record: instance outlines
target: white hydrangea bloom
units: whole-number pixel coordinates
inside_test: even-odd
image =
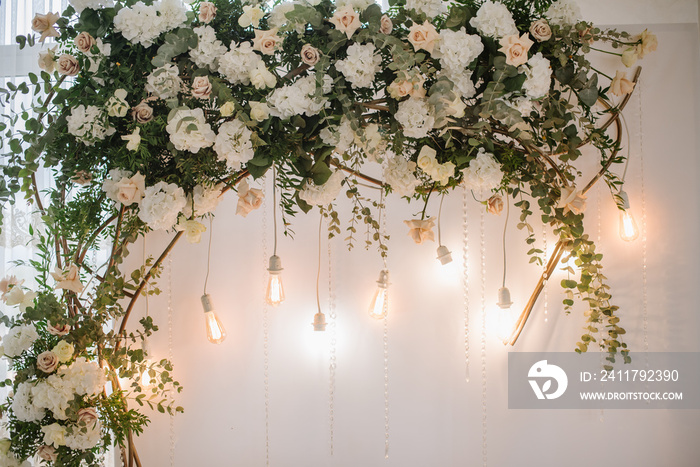
[[[205,25],[194,28],[193,30],[198,36],[198,44],[195,49],[191,49],[189,55],[193,62],[199,67],[208,67],[213,71],[217,71],[219,66],[219,57],[228,52],[227,48],[221,41],[217,40],[214,29],[211,26]]]
[[[268,24],[270,28],[275,28],[282,29],[287,22],[286,13],[291,12],[298,3],[299,2],[283,2],[278,4],[273,8],[271,12],[268,20]]]
[[[105,8],[110,8],[114,6],[114,0],[69,0],[70,6],[71,4],[78,14],[79,14],[86,8],[97,10]]]
[[[179,77],[179,70],[176,65],[169,63],[164,66],[154,69],[148,77],[145,87],[146,91],[162,99],[168,99],[176,97],[182,88],[182,81]]]
[[[7,449],[0,449],[0,466],[7,467],[31,467],[31,464],[27,461],[21,461],[17,458],[13,452],[9,450],[9,445]],[[8,445],[10,440],[6,439],[2,441],[7,441]]]
[[[388,162],[384,170],[384,179],[392,188],[392,190],[400,196],[411,196],[415,193],[415,189],[420,183],[415,174],[416,162],[408,161],[403,157],[394,154],[393,157],[388,157]]]
[[[163,33],[177,28],[187,21],[187,10],[182,0],[160,0],[160,2],[156,4],[162,22],[161,27]]]
[[[146,6],[142,1],[136,2],[133,6],[121,8],[114,18],[115,31],[120,32],[128,41],[139,43],[145,47],[150,47],[161,34],[176,28],[183,24],[187,19],[185,6],[181,0],[162,0]]]
[[[226,162],[227,167],[233,170],[240,170],[242,165],[254,157],[254,151],[251,140],[252,132],[242,121],[236,119],[221,125],[215,139],[214,150],[217,154],[219,160]]]
[[[183,189],[174,184],[171,184],[161,181],[150,187],[146,187],[144,199],[141,202],[138,217],[151,228],[155,230],[165,230],[174,226],[177,221],[178,216],[185,206],[186,202],[186,198]]]
[[[232,42],[230,46],[231,50],[219,57],[219,71],[227,80],[233,84],[241,84],[246,85],[250,84],[250,75],[258,66],[263,60],[256,54],[250,42],[244,42],[240,44]]]
[[[454,85],[453,90],[459,97],[467,99],[475,96],[476,92],[475,86],[471,78],[473,73],[467,69],[466,71],[458,73],[445,73],[445,75]]]
[[[35,327],[31,324],[22,325],[11,328],[3,339],[4,354],[9,357],[17,357],[30,348],[39,337]]]
[[[302,190],[299,191],[299,198],[311,205],[325,206],[333,202],[337,197],[342,187],[342,183],[345,178],[345,176],[341,170],[334,171],[324,185],[317,185],[311,181],[307,181]]]
[[[472,160],[467,168],[463,170],[464,183],[467,188],[474,190],[482,189],[486,191],[490,191],[499,186],[503,176],[499,162],[495,158],[492,154],[486,152],[484,148],[480,148],[475,159]]]
[[[474,61],[484,50],[484,46],[479,36],[467,34],[463,26],[459,31],[454,31],[447,29],[441,30],[440,35],[439,49],[440,55],[440,64],[442,68],[452,74],[464,72],[468,65]]]
[[[101,440],[101,424],[98,419],[94,424],[82,427],[75,425],[72,432],[67,433],[65,437],[65,444],[68,448],[85,451],[94,448]]]
[[[74,136],[81,142],[89,146],[93,146],[96,141],[102,140],[107,136],[112,135],[116,130],[109,126],[106,113],[101,109],[95,106],[89,105],[87,107],[81,104],[76,107],[72,108],[70,114],[66,117],[67,123],[67,129],[70,134]]]
[[[559,26],[574,25],[581,21],[582,15],[578,4],[573,0],[557,0],[550,6],[545,15],[549,20],[550,24]]]
[[[32,395],[33,403],[36,407],[49,410],[56,419],[63,420],[68,418],[66,411],[69,407],[69,403],[74,400],[75,394],[72,385],[69,381],[56,374],[52,374],[48,378],[38,381],[32,389]]]
[[[433,108],[423,99],[409,98],[399,104],[398,109],[395,115],[396,120],[402,125],[404,135],[408,137],[417,138],[426,137],[433,128],[435,123],[435,118]]]
[[[470,25],[474,27],[483,35],[495,38],[500,38],[505,36],[519,34],[512,15],[505,5],[499,2],[486,1],[479,9],[474,17],[470,21]]]
[[[223,184],[218,184],[212,187],[205,187],[201,185],[197,185],[193,190],[193,193],[187,196],[187,202],[183,211],[183,214],[188,218],[193,216],[192,210],[194,205],[194,216],[199,217],[214,211],[222,199],[221,192],[224,186]]]
[[[352,6],[354,10],[361,12],[363,11],[371,5],[376,3],[371,0],[337,0],[335,3],[337,9],[341,9],[348,5]]]
[[[32,388],[33,390],[33,382],[26,381],[19,384],[13,398],[11,406],[12,412],[18,420],[26,422],[37,422],[44,418],[46,414],[44,408],[38,406],[33,403]]]
[[[419,13],[424,13],[429,20],[446,13],[448,8],[449,2],[441,0],[406,0],[406,10],[411,10],[412,9]]]
[[[206,147],[210,147],[214,143],[216,136],[210,125],[206,123],[204,114],[201,108],[195,109],[184,109],[178,110],[168,123],[166,129],[170,136],[170,140],[177,150],[188,151],[195,153]]]
[[[100,393],[105,385],[106,379],[104,370],[95,362],[91,361],[87,361],[84,357],[78,357],[73,364],[66,368],[61,368],[58,373],[62,377],[65,384],[76,394],[91,397]],[[179,200],[172,200],[179,204]],[[176,188],[182,192],[182,188]],[[184,194],[181,201],[184,202]],[[169,186],[176,186],[171,184]]]
[[[538,52],[537,54],[533,55],[523,67],[527,77],[526,81],[523,84],[523,89],[526,93],[527,97],[531,99],[538,99],[546,95],[550,91],[552,70],[549,60],[543,57],[542,53]]]
[[[353,43],[347,50],[347,58],[336,62],[336,69],[342,73],[351,84],[353,89],[360,88],[370,87],[374,80],[376,73],[380,70],[381,56],[375,53],[377,48],[372,44],[363,44]]]
[[[276,117],[283,119],[287,119],[295,115],[303,115],[312,116],[317,114],[328,105],[328,99],[324,97],[316,97],[316,76],[313,74],[302,78],[291,84],[275,89],[268,98],[267,102],[270,107],[270,115]],[[331,92],[333,79],[326,75],[323,78],[322,94],[327,94]]]

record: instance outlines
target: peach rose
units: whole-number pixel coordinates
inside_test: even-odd
[[[349,4],[344,7],[336,11],[330,21],[334,25],[336,29],[346,34],[349,40],[359,27],[361,27],[361,23],[359,19],[359,16],[354,10],[350,4]]]
[[[434,226],[434,219],[430,218],[423,220],[405,220],[404,222],[409,228],[408,235],[413,239],[416,244],[420,244],[426,241],[434,241],[434,233],[432,230]]]
[[[153,108],[148,105],[145,101],[141,101],[138,105],[132,108],[131,112],[132,118],[136,121],[141,124],[145,124],[153,119]]]
[[[36,367],[41,371],[48,374],[54,372],[58,365],[58,357],[54,352],[50,351],[45,351],[38,355]]]
[[[541,19],[532,23],[529,29],[530,33],[537,41],[541,42],[549,40],[552,36],[552,32],[550,27],[548,23],[545,19]]]
[[[58,47],[54,47],[45,51],[39,52],[38,64],[41,69],[49,73],[53,73],[56,67],[55,58],[55,52]]]
[[[307,43],[302,47],[301,52],[301,56],[302,62],[310,66],[314,66],[319,61],[320,57],[320,52],[318,49]]]
[[[13,276],[6,277],[0,280],[0,292],[2,292],[0,299],[4,302],[6,302],[13,288],[17,288],[21,289],[21,286],[24,282],[24,280],[19,280],[16,276],[12,275]]]
[[[381,17],[380,24],[380,32],[386,35],[390,34],[392,32],[393,28],[393,22],[386,14]]]
[[[92,174],[84,170],[79,170],[81,171],[77,171],[73,177],[71,177],[71,181],[81,186],[85,186],[90,184],[92,180]]]
[[[504,207],[503,199],[499,194],[495,194],[488,199],[487,204],[487,208],[489,213],[496,215],[500,215]]]
[[[594,40],[594,38],[591,32],[591,28],[589,27],[581,31],[579,31],[579,37],[583,40],[581,41],[586,42],[589,44],[593,44]]]
[[[83,31],[75,38],[74,42],[77,48],[83,53],[88,53],[91,49],[96,43],[95,39],[87,32]]]
[[[95,408],[83,408],[78,411],[78,415],[77,420],[78,424],[83,424],[88,427],[93,427],[99,420],[98,415]]]
[[[58,325],[54,325],[49,322],[47,325],[47,329],[49,334],[57,336],[64,336],[68,334],[71,330],[71,326],[66,324]]]
[[[199,99],[209,99],[212,91],[212,85],[209,80],[207,76],[198,76],[193,79],[192,84],[192,96]]]
[[[40,42],[44,42],[47,37],[59,37],[59,33],[53,26],[60,17],[57,13],[53,13],[49,12],[48,14],[36,14],[31,23],[32,30],[41,34]]]
[[[239,183],[238,196],[239,197],[237,205],[236,214],[246,217],[251,211],[257,209],[261,206],[264,196],[262,191],[258,189],[250,188],[246,180],[245,179]]]
[[[115,185],[117,189],[117,198],[125,207],[134,203],[139,203],[144,196],[145,188],[145,177],[138,172],[131,177],[122,177]]]
[[[55,269],[51,274],[53,278],[57,281],[55,288],[58,289],[64,289],[72,291],[78,294],[82,292],[83,286],[80,280],[78,267],[74,264],[71,264],[67,270],[62,270],[57,267]]]
[[[201,2],[199,9],[199,21],[206,24],[212,21],[216,16],[217,12],[217,8],[213,3],[209,2]]]
[[[266,55],[272,55],[281,44],[282,40],[277,34],[277,28],[270,30],[264,30],[254,29],[255,35],[253,42],[253,49],[257,50]]]
[[[58,73],[64,75],[69,76],[73,76],[77,75],[80,70],[79,64],[76,58],[68,54],[64,54],[59,57],[57,64]]]
[[[415,23],[409,28],[408,40],[413,46],[415,51],[421,49],[425,50],[429,53],[432,53],[438,39],[439,39],[439,35],[436,30],[435,27],[426,20],[422,25]]]
[[[613,95],[620,96],[631,93],[634,89],[635,83],[631,81],[626,78],[626,72],[616,71],[616,75],[612,82],[610,86],[610,91]]]
[[[53,462],[55,462],[58,454],[53,446],[49,445],[42,445],[37,451],[37,455],[43,460]]]
[[[506,63],[516,67],[526,63],[528,59],[528,52],[534,42],[527,37],[527,34],[523,34],[520,38],[516,35],[511,35],[501,38],[500,42],[501,48],[498,50],[506,55]]]
[[[388,91],[392,98],[399,99],[408,96],[419,98],[425,97],[426,92],[423,86],[425,80],[422,75],[416,75],[412,80],[396,80],[388,86]]]
[[[561,188],[561,196],[557,208],[562,208],[564,214],[571,212],[578,214],[582,213],[586,207],[586,197],[577,190],[575,186],[567,186]]]

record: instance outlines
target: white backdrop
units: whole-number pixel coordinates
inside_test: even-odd
[[[470,200],[468,207],[468,250],[471,382],[466,383],[462,277],[462,197],[457,193],[446,199],[443,211],[443,241],[453,252],[456,262],[442,269],[435,258],[435,244],[413,245],[401,220],[410,218],[422,208],[389,197],[391,296],[389,324],[391,429],[390,457],[384,460],[384,423],[382,325],[367,318],[367,308],[381,264],[378,254],[360,249],[348,254],[341,238],[333,240],[333,277],[338,330],[334,428],[335,456],[329,456],[328,339],[310,328],[315,306],[318,213],[294,218],[295,241],[282,237],[278,251],[283,261],[287,302],[269,312],[270,465],[282,467],[355,466],[423,467],[469,465],[482,463],[481,295],[479,206]],[[604,186],[590,191],[586,227],[594,238],[599,234],[606,269],[632,350],[669,351],[699,351],[697,300],[700,222],[698,135],[698,50],[697,5],[693,2],[649,2],[636,19],[647,21],[659,38],[659,51],[645,59],[641,82],[626,111],[631,137],[632,158],[626,185],[638,223],[647,227],[647,239],[628,244],[618,238],[617,210]],[[186,386],[178,401],[187,411],[174,419],[154,413],[152,425],[138,441],[144,466],[169,466],[172,446],[175,466],[265,466],[265,411],[263,361],[263,292],[267,259],[271,252],[271,206],[245,218],[234,216],[236,196],[232,194],[218,207],[214,228],[212,266],[208,288],[229,338],[217,347],[206,342],[200,299],[206,268],[207,233],[199,245],[178,244],[172,258],[172,288],[167,285],[167,269],[159,283],[165,294],[150,300],[150,313],[162,330],[151,342],[154,358],[168,357],[168,291],[173,307],[172,348],[176,378]],[[581,312],[563,316],[558,276],[552,279],[547,294],[548,322],[544,320],[544,296],[540,300],[516,348],[506,350],[490,332],[486,337],[486,437],[489,466],[577,467],[599,462],[622,466],[698,466],[700,421],[698,411],[507,410],[507,351],[572,351],[584,321]],[[517,309],[525,304],[540,269],[528,264],[523,232],[509,228],[508,283]],[[486,308],[493,308],[501,275],[500,239],[503,217],[486,216]],[[327,314],[328,260],[324,241],[321,300]],[[607,24],[625,16],[609,16],[583,4],[587,17]],[[147,253],[156,255],[167,236],[154,234],[148,238]],[[437,200],[432,200],[428,211],[437,215]],[[631,25],[622,28],[638,33],[643,27]],[[646,258],[647,281],[642,278]]]

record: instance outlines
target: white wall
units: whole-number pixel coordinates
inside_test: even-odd
[[[449,270],[438,267],[434,245],[413,245],[402,222],[421,208],[389,198],[391,308],[389,321],[391,432],[390,458],[384,459],[382,324],[370,320],[365,310],[382,263],[374,252],[346,252],[341,239],[334,241],[334,278],[338,320],[337,375],[335,399],[335,457],[329,456],[327,339],[312,332],[318,214],[294,218],[295,240],[280,240],[288,301],[269,312],[270,464],[278,467],[355,466],[421,467],[475,465],[481,462],[482,438],[479,212],[476,203],[469,201],[469,278],[471,382],[466,383],[461,276],[461,193],[445,199],[442,241],[452,249],[456,260]],[[235,194],[220,204],[214,226],[212,270],[208,288],[230,335],[219,347],[206,342],[199,299],[205,274],[206,238],[200,245],[179,244],[173,255],[173,331],[175,375],[186,387],[178,401],[187,411],[174,419],[175,466],[265,465],[265,443],[262,304],[266,259],[260,239],[267,238],[267,255],[271,254],[270,220],[263,230],[263,211],[253,212],[246,220],[235,215]],[[642,224],[642,203],[646,205],[647,229],[648,348],[652,351],[699,351],[697,301],[700,222],[698,135],[698,41],[697,24],[650,24],[659,39],[659,51],[645,59],[641,83],[626,112],[631,134],[632,157],[627,187],[638,222]],[[544,323],[542,299],[515,349],[505,349],[491,334],[486,335],[488,465],[496,466],[578,467],[598,463],[623,466],[698,466],[700,421],[697,411],[586,411],[582,410],[528,411],[507,410],[506,367],[507,351],[572,351],[583,321],[581,313],[563,316],[557,279],[548,289],[549,322]],[[606,268],[632,350],[644,350],[642,265],[644,242],[622,243],[617,234],[617,212],[603,186],[590,194],[587,227],[594,237],[599,226]],[[516,303],[522,306],[536,280],[538,269],[527,264],[523,233],[509,229],[508,283]],[[169,465],[170,419],[154,413],[152,427],[138,440],[144,465]],[[503,218],[486,217],[486,303],[492,308],[501,273],[500,238]],[[696,2],[647,2],[638,10],[640,20],[648,23],[697,22]],[[151,344],[157,359],[168,355],[167,293],[150,302],[150,312],[162,330]],[[609,2],[582,3],[585,12],[611,23],[624,23],[626,16],[609,17],[592,8]],[[322,275],[322,304],[326,310],[327,278],[325,244]],[[148,239],[148,251],[155,253],[166,237],[154,235]],[[435,216],[438,207],[434,199],[429,208]],[[638,32],[646,26],[627,26]],[[165,274],[160,286],[167,292]]]

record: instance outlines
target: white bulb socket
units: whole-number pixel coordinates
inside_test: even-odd
[[[442,263],[440,264],[444,265],[448,264],[453,261],[453,257],[452,259],[451,253],[447,247],[443,245],[440,245],[437,250],[437,259]]]
[[[622,200],[622,208],[625,210],[631,209],[630,208],[629,198],[627,194],[624,190],[621,190],[619,194],[619,195]]]
[[[382,270],[380,273],[379,279],[377,282],[378,287],[386,289],[388,287],[389,283],[389,274],[388,270]]]
[[[512,304],[510,292],[508,288],[504,287],[498,290],[498,301],[497,305],[503,309],[509,309]]]
[[[325,316],[322,312],[318,311],[314,316],[314,320],[312,324],[314,329],[314,331],[325,331],[326,329],[326,323]]]
[[[209,294],[205,294],[201,296],[201,300],[204,312],[205,313],[206,313],[214,311],[214,308]]]
[[[276,255],[274,255],[270,257],[268,271],[272,274],[279,274],[283,269],[281,263],[281,258]]]

